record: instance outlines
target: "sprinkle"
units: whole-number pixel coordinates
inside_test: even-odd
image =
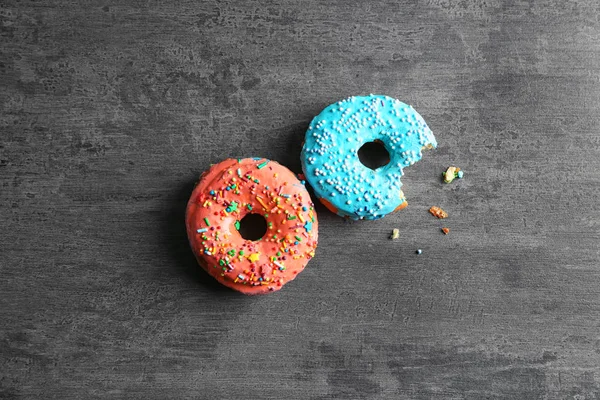
[[[206,218],[205,216],[204,221],[206,224],[206,225],[210,227],[211,226],[207,217]]]
[[[288,213],[287,219],[289,220],[293,220],[297,218],[296,216],[289,214]]]
[[[394,228],[392,232],[392,234],[390,238],[393,239],[398,239],[399,237],[399,229],[395,228]]]
[[[234,224],[234,225],[237,231],[238,230],[239,232],[240,226],[240,222],[238,219]]]
[[[459,170],[457,174],[457,178],[462,179],[464,175],[464,172]]]
[[[265,210],[268,210],[267,206],[266,206],[262,200],[262,198],[258,196],[256,198],[258,202],[262,205]]]
[[[441,228],[442,232],[446,235],[450,232],[450,229],[446,227],[442,227],[444,228]]]
[[[288,198],[292,197],[291,196],[287,194],[281,194],[281,197]]]
[[[274,264],[280,268],[278,269],[282,271],[286,269],[285,266],[275,261],[273,261],[273,265]]]
[[[302,239],[301,237],[297,236],[295,236],[296,240],[300,242]]]
[[[197,233],[203,233],[209,230],[206,228],[200,228],[202,229],[197,229]]]
[[[238,168],[237,171],[238,176],[241,177],[242,177],[241,170],[242,169]]]
[[[421,249],[417,249],[416,254],[420,254],[418,255],[422,254],[422,250]]]
[[[237,211],[238,207],[238,203],[237,203],[234,201],[232,201],[230,205],[226,208],[226,211],[229,212]]]
[[[268,164],[269,160],[266,160],[266,161],[262,163],[257,166],[258,169],[262,169],[263,168]]]
[[[260,253],[254,253],[249,256],[248,257],[248,258],[250,262],[254,262],[258,261],[260,257]]]
[[[313,226],[312,222],[307,221],[306,223],[305,221],[304,227],[307,232],[310,232],[312,229],[312,224]]]

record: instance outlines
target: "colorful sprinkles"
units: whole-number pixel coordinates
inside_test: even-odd
[[[302,165],[306,178],[323,204],[334,213],[350,219],[377,219],[406,206],[406,200],[401,188],[402,184],[403,168],[411,165],[421,159],[423,149],[437,147],[436,139],[425,121],[411,106],[390,97],[381,95],[351,97],[328,106],[312,120],[305,136],[305,142],[301,156]],[[358,151],[364,144],[376,141],[382,143],[390,155],[390,163],[375,170],[370,169],[361,163],[358,157]]]
[[[317,244],[316,217],[314,207],[305,188],[290,171],[275,162],[264,159],[230,160],[214,165],[197,186],[188,205],[188,223],[201,225],[193,228],[198,235],[196,239],[191,240],[192,246],[203,259],[208,271],[216,278],[228,286],[247,294],[264,293],[276,290],[299,273],[314,255]],[[267,221],[267,232],[261,239],[254,241],[244,239],[239,232],[241,219],[247,214],[258,211]]]

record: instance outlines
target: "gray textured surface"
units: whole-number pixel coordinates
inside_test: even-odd
[[[20,398],[375,399],[530,399],[600,399],[600,21],[597,1],[469,1],[439,0],[371,2],[348,1],[210,2],[3,0],[0,9],[0,398]],[[319,207],[321,241],[317,255],[303,274],[277,294],[249,299],[218,287],[196,266],[187,245],[182,221],[185,203],[196,176],[210,164],[229,156],[265,156],[299,171],[300,142],[310,119],[326,105],[351,94],[385,93],[414,105],[436,133],[440,147],[407,171],[404,183],[410,206],[402,212],[377,222],[348,224]],[[464,168],[467,178],[451,185],[440,185],[439,174],[450,163]],[[434,203],[449,211],[450,236],[439,233],[440,223],[425,212]],[[393,227],[400,228],[402,241],[387,240]]]

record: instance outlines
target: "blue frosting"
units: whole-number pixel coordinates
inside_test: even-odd
[[[324,198],[337,208],[339,215],[354,219],[378,219],[392,212],[406,200],[401,190],[402,182],[403,168],[411,165],[421,159],[421,152],[423,148],[437,147],[437,143],[433,134],[422,117],[410,106],[398,100],[382,95],[368,95],[351,97],[328,106],[313,119],[307,131],[301,157],[302,165],[305,176],[319,198]],[[358,157],[358,150],[366,143],[378,140],[382,143],[390,155],[390,163],[373,171],[361,163]]]

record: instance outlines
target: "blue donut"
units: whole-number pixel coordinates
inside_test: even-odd
[[[406,199],[401,191],[403,168],[411,165],[421,159],[423,149],[437,147],[436,139],[422,117],[410,106],[398,100],[382,95],[353,96],[328,106],[313,119],[307,131],[301,155],[302,167],[307,180],[313,188],[316,195],[325,206],[338,215],[355,220],[362,219],[372,220],[380,218],[407,205]],[[360,163],[358,151],[365,143],[379,141],[384,145],[390,156],[390,162],[383,167],[373,170]]]

